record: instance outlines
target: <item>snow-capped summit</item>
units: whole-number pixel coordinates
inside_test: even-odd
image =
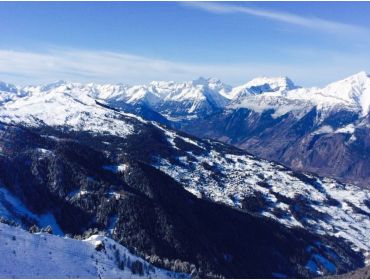
[[[172,91],[167,95],[165,99],[168,100],[203,100],[207,99],[208,96],[212,96],[212,98],[216,99],[216,104],[219,99],[223,99],[221,95],[225,94],[231,90],[231,86],[228,86],[218,79],[214,78],[206,78],[200,77],[196,79],[189,82],[174,84]]]
[[[166,94],[162,101],[157,104],[154,109],[163,114],[171,118],[175,117],[178,118],[190,118],[197,117],[209,113],[218,108],[223,108],[228,102],[227,94],[231,91],[231,87],[226,85],[217,79],[211,78],[206,79],[201,77],[190,82],[178,83],[173,83],[164,90],[161,88],[157,89],[157,92],[161,92]]]
[[[219,79],[215,78],[208,78],[206,79],[202,77],[201,77],[196,80],[193,81],[193,84],[196,85],[202,85],[206,87],[212,91],[217,93],[228,99],[230,99],[230,94],[232,90],[232,88],[231,86],[224,83]]]
[[[369,78],[369,74],[365,71],[361,71],[348,77],[343,80],[352,80],[357,79],[362,80],[360,79],[365,79]]]
[[[49,90],[43,91],[44,88],[37,87],[26,95],[18,98],[14,98],[3,104],[0,111],[0,117],[3,122],[8,123],[23,123],[32,126],[48,125],[51,126],[63,126],[75,130],[99,132],[113,132],[118,135],[126,135],[131,133],[131,126],[124,121],[124,114],[112,111],[107,112],[103,107],[96,103],[96,99],[92,97],[90,88],[79,84],[59,84],[58,86],[52,87],[45,87]],[[110,120],[116,119],[118,125],[113,127]]]
[[[202,85],[216,91],[223,91],[227,92],[231,90],[232,88],[231,86],[227,85],[220,80],[221,79],[213,78],[209,78],[199,77],[199,78],[192,81],[192,84],[195,85]]]
[[[209,81],[210,79],[205,78],[201,76],[198,78],[193,80],[192,83],[192,84],[197,85],[203,85],[205,86],[209,84]]]
[[[108,99],[120,96],[126,92],[129,87],[128,85],[124,84],[107,84],[101,85],[89,84],[87,85],[94,89],[95,95],[96,98],[105,99],[103,100]]]
[[[346,104],[356,107],[360,108],[363,115],[367,115],[369,111],[370,101],[370,77],[366,72],[362,71],[337,82],[332,83],[322,89],[322,94],[328,97],[337,99],[341,101]]]
[[[236,99],[242,96],[248,95],[252,94],[253,95],[269,92],[275,92],[279,93],[284,92],[298,88],[289,78],[285,77],[258,77],[253,79],[245,84],[233,88],[232,92],[230,96],[234,99]]]
[[[298,87],[287,77],[258,77],[248,82],[245,86],[251,88],[255,88],[262,87],[260,88],[265,88],[268,89],[263,91],[286,91],[294,89]]]
[[[302,88],[295,86],[291,80],[287,78],[258,78],[253,80],[242,86],[234,88],[232,92],[233,99],[230,105],[232,107],[256,109],[259,111],[273,109],[277,112],[276,117],[290,111],[302,111],[303,108],[309,108],[315,106],[319,109],[325,109],[325,111],[335,110],[338,108],[345,108],[351,111],[359,112],[363,115],[367,115],[369,111],[370,101],[370,78],[366,72],[361,72],[344,79],[330,84],[322,88],[312,87],[314,88]]]

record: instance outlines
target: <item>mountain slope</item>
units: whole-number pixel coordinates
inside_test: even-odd
[[[330,176],[345,182],[351,182],[369,188],[370,168],[368,159],[370,155],[369,122],[369,116],[361,118],[354,112],[342,110],[330,113],[327,118],[319,121],[323,113],[314,107],[306,111],[300,111],[301,118],[297,119],[293,112],[289,112],[278,118],[273,118],[274,110],[259,113],[249,109],[242,108],[221,113],[182,125],[181,129],[197,136],[215,139],[241,148],[263,158],[280,162],[296,170],[313,172],[323,176]]]
[[[129,250],[111,239],[103,236],[93,235],[84,240],[79,240],[67,238],[63,238],[48,234],[32,234],[18,228],[13,227],[0,223],[0,241],[2,245],[0,251],[2,256],[8,256],[0,259],[0,276],[3,278],[127,278],[184,278],[186,275],[175,273],[154,267],[147,262],[129,252]]]
[[[0,177],[4,195],[0,197],[2,211],[6,220],[12,220],[27,228],[35,224],[42,228],[41,219],[45,214],[58,225],[62,233],[82,234],[95,228],[111,234],[113,238],[159,266],[200,276],[249,277],[276,277],[281,274],[290,277],[310,277],[345,272],[361,266],[369,250],[369,191],[333,180],[295,172],[280,165],[261,160],[233,147],[209,140],[201,140],[144,120],[136,116],[121,112],[93,96],[90,91],[69,88],[63,85],[46,92],[35,92],[2,105],[0,133]],[[57,118],[52,117],[55,112],[59,113]]]
[[[198,199],[170,177],[144,163],[161,157],[174,158],[190,148],[196,154],[202,151],[180,141],[184,136],[175,141],[184,146],[176,154],[168,136],[156,126],[138,122],[140,133],[125,139],[120,136],[99,135],[83,132],[63,132],[46,127],[28,129],[4,126],[1,141],[2,150],[0,178],[8,192],[17,197],[29,211],[18,211],[19,205],[2,200],[2,205],[27,227],[37,223],[28,213],[40,216],[46,213],[54,218],[63,233],[80,234],[95,228],[112,234],[113,238],[129,248],[134,248],[153,263],[166,268],[202,276],[249,277],[269,277],[280,274],[305,277],[315,275],[345,272],[362,265],[363,257],[357,253],[341,238],[308,232],[303,228],[287,228],[272,220],[246,211],[240,211],[202,199]],[[322,258],[334,265],[328,268]],[[359,221],[357,227],[364,227]],[[310,260],[316,264],[312,267]],[[13,145],[3,145],[9,142]]]

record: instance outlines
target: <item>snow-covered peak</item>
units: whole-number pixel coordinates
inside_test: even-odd
[[[191,84],[195,86],[199,85],[209,87],[214,87],[224,85],[222,81],[216,78],[208,78],[200,77],[191,81]]]
[[[235,87],[232,91],[230,95],[232,99],[236,99],[244,96],[251,95],[255,95],[263,93],[272,92],[280,93],[289,91],[298,88],[289,78],[285,77],[258,77],[253,79],[245,84]]]
[[[363,115],[367,115],[369,113],[370,101],[370,79],[369,75],[365,72],[360,72],[337,82],[332,83],[327,86],[321,90],[322,94],[328,97],[337,99],[342,102],[360,108]]]
[[[176,103],[182,106],[181,104],[182,102],[184,107],[190,107],[185,110],[192,114],[201,108],[204,108],[205,104],[211,104],[216,107],[222,107],[226,105],[227,101],[226,95],[231,89],[231,87],[226,85],[219,80],[214,78],[203,78],[201,77],[197,79],[189,82],[173,84],[171,90],[167,91],[167,94],[164,98],[164,102]],[[174,107],[174,112],[176,109]]]
[[[64,126],[72,130],[78,130],[94,132],[114,134],[123,136],[132,133],[132,126],[125,121],[124,115],[105,108],[96,103],[96,99],[91,94],[91,88],[76,84],[62,84],[45,92],[45,91],[36,90],[29,94],[21,98],[16,98],[3,104],[0,111],[0,117],[4,123],[23,123],[32,126],[39,126],[45,124],[51,126]],[[112,119],[117,121],[112,123]]]
[[[208,88],[216,92],[219,92],[226,93],[230,91],[231,91],[232,87],[224,83],[219,79],[215,78],[209,78],[199,77],[199,78],[192,81],[191,84],[195,86],[200,85]]]
[[[364,80],[368,78],[369,78],[369,74],[365,71],[361,71],[344,79],[345,80]]]
[[[199,77],[199,78],[193,80],[192,83],[194,85],[201,85],[205,86],[208,85],[209,81],[209,79],[203,77]]]
[[[369,114],[370,98],[370,76],[365,72],[361,72],[344,79],[330,84],[322,88],[301,88],[294,85],[290,79],[284,77],[276,78],[256,78],[244,85],[233,89],[232,94],[234,99],[230,105],[231,108],[242,107],[260,111],[264,111],[270,109],[275,109],[275,116],[279,116],[288,112],[294,111],[298,112],[313,106],[324,109],[328,111],[339,108],[344,108],[359,112],[363,115]]]
[[[120,96],[125,94],[129,86],[125,84],[109,84],[99,85],[89,84],[90,87],[94,89],[93,92],[94,92],[93,96],[97,98],[104,99],[104,100]]]
[[[289,78],[285,77],[260,77],[253,79],[246,84],[245,83],[245,87],[258,89],[259,88],[263,91],[261,92],[270,91],[286,91],[291,90],[297,88],[294,84]]]
[[[128,98],[128,103],[143,103],[149,105],[153,105],[159,102],[162,98],[163,97],[159,94],[158,94],[156,90],[149,86],[134,86],[127,89],[126,94]]]
[[[370,78],[368,74],[364,71],[362,71],[338,81],[331,83],[323,89],[332,89],[336,88],[343,87],[342,91],[342,95],[346,88],[347,89],[358,87],[360,86],[361,87],[367,83],[368,83]]]

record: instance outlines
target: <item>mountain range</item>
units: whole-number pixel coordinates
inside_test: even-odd
[[[80,271],[96,269],[100,274],[89,273],[89,277],[119,277],[128,266],[134,275],[149,277],[210,277],[259,278],[314,277],[344,273],[364,266],[370,251],[370,219],[369,160],[369,117],[370,79],[366,73],[361,73],[322,88],[303,89],[287,78],[257,78],[241,86],[231,87],[216,79],[200,79],[186,83],[156,82],[140,86],[83,84],[60,81],[52,84],[36,86],[16,86],[0,82],[0,221],[14,227],[14,236],[23,238],[27,256],[40,256],[51,262],[47,252],[37,247],[49,246],[51,237],[44,233],[45,238],[34,237],[27,232],[47,231],[56,235],[77,238],[55,241],[60,248],[68,248],[74,242],[92,254],[96,264],[108,262],[118,273],[104,276],[102,267],[89,263]],[[0,235],[9,246],[2,249],[5,253],[19,253],[20,247],[7,238],[12,228],[2,224]],[[114,261],[113,245],[140,263],[135,265]],[[91,240],[103,240],[108,237],[109,250],[90,246]],[[13,275],[3,269],[8,266],[2,259],[0,270],[1,275]],[[24,259],[15,257],[11,260],[21,265]],[[68,255],[58,254],[59,259],[66,259]]]
[[[254,79],[241,86],[232,87],[216,79],[208,79],[200,78],[194,81],[181,83],[156,81],[146,85],[129,86],[121,84],[115,85],[104,85],[69,83],[61,81],[49,85],[20,87],[2,83],[1,101],[5,108],[11,108],[9,101],[33,95],[53,95],[57,92],[72,93],[81,92],[111,107],[138,115],[146,119],[156,121],[169,127],[203,138],[209,138],[230,144],[263,158],[279,162],[295,170],[312,172],[322,176],[329,176],[344,182],[353,183],[365,187],[369,187],[370,169],[368,158],[370,156],[369,133],[370,78],[364,71],[322,88],[304,88],[297,86],[289,79],[285,77],[270,78],[262,77]]]

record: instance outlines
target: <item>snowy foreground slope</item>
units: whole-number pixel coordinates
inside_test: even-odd
[[[78,240],[60,237],[45,233],[43,234],[32,234],[24,230],[0,223],[0,278],[181,278],[185,278],[186,274],[179,274],[157,268],[140,258],[132,254],[124,247],[113,240],[104,236],[94,235],[84,240]]]

